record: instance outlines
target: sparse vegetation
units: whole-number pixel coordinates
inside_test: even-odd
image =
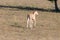
[[[60,12],[56,13],[57,12],[51,12],[53,11],[48,12],[43,10],[41,12],[40,10],[38,11],[39,15],[37,17],[37,26],[32,29],[32,30],[28,28],[26,28],[26,14],[28,13],[30,13],[35,10],[23,10],[16,8],[0,8],[0,40],[60,40]],[[4,1],[6,0],[1,0],[0,2],[1,6],[3,3],[3,5],[7,5],[7,4],[11,6],[12,4],[13,6],[13,4],[17,6],[17,5],[21,5],[26,6],[24,5],[30,6],[34,4],[35,4],[34,8],[36,6],[38,8],[42,8],[46,9],[50,8],[49,9],[53,7],[51,6],[52,4],[48,2],[50,1],[46,0],[48,1],[44,0],[33,0],[29,1],[23,0],[11,0],[7,1],[9,0]],[[14,1],[16,1],[16,5],[15,2]],[[7,3],[8,4],[5,3],[6,1]],[[21,3],[20,4],[20,2],[21,2]],[[30,5],[30,3],[31,3],[31,4]],[[51,4],[51,5],[50,6],[50,4]],[[47,7],[48,7],[49,8],[47,8]]]

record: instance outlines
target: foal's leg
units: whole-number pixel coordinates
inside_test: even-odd
[[[36,20],[34,20],[34,26],[36,26]]]
[[[33,20],[30,20],[30,27],[32,30],[33,26]]]
[[[29,17],[27,20],[27,29],[29,25]]]

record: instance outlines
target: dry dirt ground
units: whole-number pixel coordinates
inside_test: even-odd
[[[0,11],[0,40],[60,40],[60,13],[50,12],[44,12],[38,11],[39,15],[35,18],[37,18],[37,26],[35,27],[31,30],[30,28],[26,28],[26,17],[27,13],[31,12],[33,11],[19,10],[15,9],[11,9],[1,8]]]
[[[27,13],[31,13],[33,11],[26,10],[22,10],[14,8],[13,9],[11,8],[0,8],[0,40],[60,40],[60,13],[50,12],[38,11],[39,15],[35,18],[37,18],[37,26],[35,27],[31,30],[30,28],[26,28],[26,17]],[[22,6],[35,7],[46,9],[53,9],[54,7],[54,3],[52,3],[46,0],[16,0],[18,1],[14,0],[0,0],[0,5],[7,6],[5,5],[12,6]],[[59,0],[58,1],[59,6],[58,4],[59,7],[60,5],[60,1]]]

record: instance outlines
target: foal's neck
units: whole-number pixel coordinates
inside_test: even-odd
[[[33,13],[34,17],[36,15],[34,11]]]

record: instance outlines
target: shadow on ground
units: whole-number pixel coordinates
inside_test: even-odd
[[[46,9],[33,7],[25,6],[10,6],[0,5],[0,8],[16,8],[22,10],[36,10],[46,12],[60,12],[60,10],[50,9]]]
[[[21,24],[16,23],[12,23],[14,24],[9,25],[13,27],[23,28],[25,28],[20,25]]]

